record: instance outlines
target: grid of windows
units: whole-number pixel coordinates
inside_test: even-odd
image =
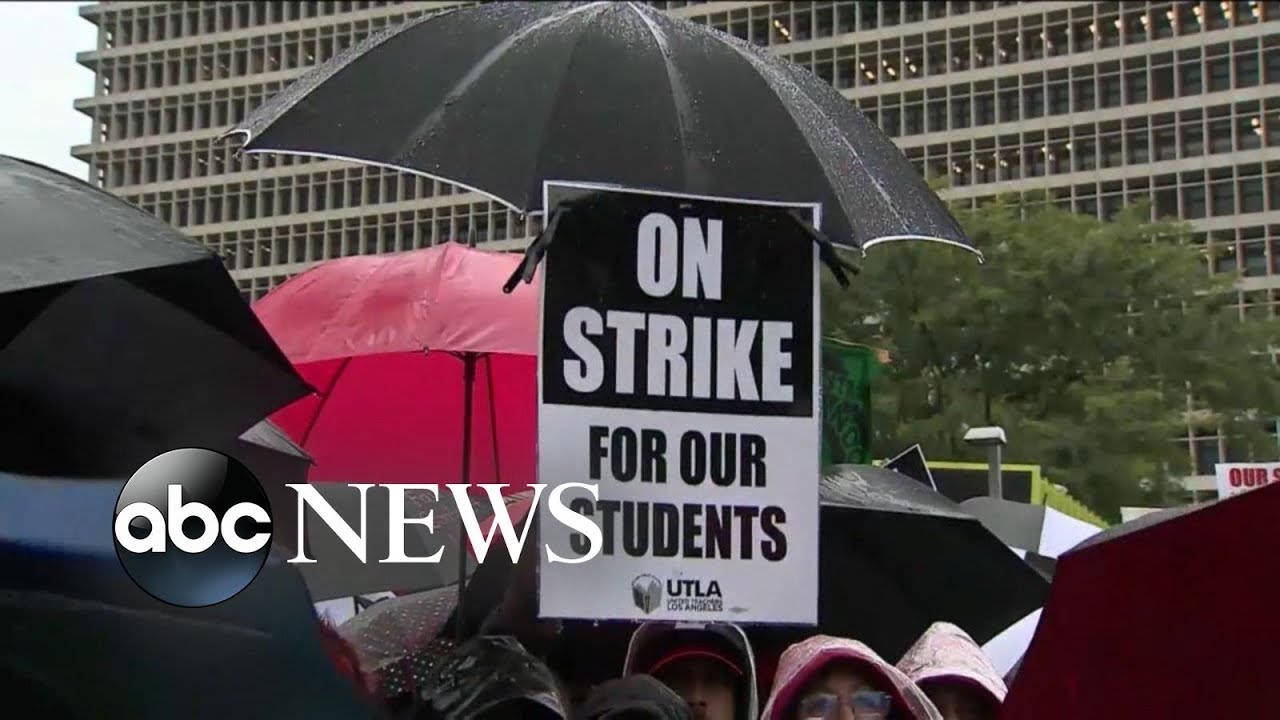
[[[1132,201],[1149,200],[1156,215],[1192,221],[1206,249],[1207,272],[1238,275],[1241,317],[1280,312],[1280,1],[1250,2],[827,2],[655,2],[654,6],[771,48],[831,82],[884,128],[923,175],[947,177],[950,197],[977,203],[1000,192],[1046,191],[1062,207],[1107,218]],[[219,136],[252,109],[308,69],[384,27],[462,2],[248,2],[98,3],[80,9],[98,28],[98,47],[78,56],[97,76],[94,96],[76,103],[94,122],[91,141],[72,150],[90,165],[90,179],[220,250],[247,300],[253,299],[318,260],[361,253],[392,252],[468,237],[496,248],[519,248],[538,227],[481,196],[428,179],[326,160],[239,154]],[[1183,441],[1201,475],[1229,451],[1221,437],[1190,429]]]

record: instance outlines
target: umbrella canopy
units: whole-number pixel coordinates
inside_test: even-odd
[[[663,13],[642,3],[511,3],[490,3],[438,13],[377,34],[307,74],[231,131],[245,137],[247,150],[342,158],[415,172],[480,191],[520,212],[539,209],[543,180],[594,181],[693,194],[763,200],[824,203],[824,229],[835,242],[865,248],[882,241],[917,238],[970,247],[958,223],[889,138],[838,91],[804,68],[731,36]]]
[[[1035,638],[1020,665],[1001,717],[1014,719],[1178,717],[1201,713],[1217,717],[1253,717],[1265,706],[1274,680],[1274,650],[1280,643],[1280,623],[1274,622],[1274,600],[1280,589],[1280,535],[1274,531],[1275,518],[1280,516],[1280,487],[1268,487],[1198,508],[1152,514],[1101,533],[1059,558],[1052,590]]]
[[[339,633],[358,653],[363,667],[375,672],[422,649],[439,636],[455,606],[457,597],[457,586],[445,586],[430,590],[387,598],[376,602],[339,626]]]
[[[254,310],[317,393],[277,413],[274,419],[316,459],[310,481],[511,485],[510,493],[524,488],[536,475],[536,429],[538,321],[538,287],[526,284],[508,295],[502,285],[521,263],[519,256],[478,251],[451,243],[397,255],[350,257],[323,263],[291,279],[259,301]],[[459,522],[453,552],[457,579],[465,577],[467,549]]]
[[[218,257],[168,225],[101,190],[50,169],[0,155],[0,400],[0,467],[29,473],[85,476],[127,474],[152,457],[177,445],[198,445],[232,440],[269,413],[310,391],[246,305]]]
[[[1035,505],[988,497],[965,500],[960,506],[967,512],[978,518],[987,528],[1013,548],[1047,558],[1055,558],[1100,532],[1102,528],[1071,517],[1045,505]]]
[[[534,719],[567,718],[568,714],[559,697],[559,683],[549,669],[510,637],[481,637],[471,638],[440,659],[418,692],[441,716],[462,718],[499,717],[516,717]],[[500,714],[494,711],[500,706],[507,711]]]
[[[349,257],[323,263],[290,279],[260,300],[253,309],[301,373],[319,391],[277,413],[273,419],[315,459],[311,482],[460,483],[464,454],[458,450],[470,438],[469,474],[472,483],[526,485],[535,477],[536,359],[538,336],[538,286],[523,287],[508,296],[501,287],[521,261],[521,256],[477,251],[452,243],[395,255]],[[469,426],[462,421],[465,414],[468,356],[473,360],[470,397],[475,410]]]
[[[979,522],[941,494],[906,476],[874,466],[833,466],[821,481],[821,513],[819,624],[824,633],[861,640],[885,657],[900,657],[922,633],[936,621],[947,621],[960,626],[981,644],[1043,604],[1049,587],[1044,579],[1023,562]]]
[[[111,537],[111,519],[123,482],[116,480],[85,481],[0,475],[0,609],[7,630],[0,634],[0,684],[11,678],[35,682],[44,696],[56,698],[74,717],[199,718],[251,717],[373,718],[325,655],[310,600],[296,571],[276,556],[245,591],[217,606],[196,609],[176,608],[156,601],[131,582],[118,560]],[[6,701],[26,710],[21,698],[32,687],[5,688]]]

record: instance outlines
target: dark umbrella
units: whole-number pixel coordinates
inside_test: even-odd
[[[231,717],[260,718],[373,718],[323,652],[314,609],[298,574],[278,557],[269,561],[257,579],[241,594],[214,607],[194,609],[173,608],[153,599],[131,582],[118,561],[111,538],[111,517],[123,482],[108,480],[86,481],[0,475],[0,611],[6,631],[0,633],[0,685],[11,679],[24,685],[5,688],[5,703],[29,712],[23,696],[30,691],[58,703],[74,717],[213,720]]]
[[[980,520],[989,530],[1011,547],[1044,558],[1055,558],[1101,531],[1097,526],[1071,517],[1045,505],[1022,503],[996,498],[983,497],[969,499],[961,503],[961,508]]]
[[[1010,719],[1107,718],[1173,718],[1200,714],[1225,718],[1263,716],[1274,684],[1275,648],[1280,645],[1280,624],[1275,621],[1275,599],[1280,591],[1280,535],[1274,529],[1280,513],[1280,487],[1264,487],[1220,502],[1153,513],[1102,532],[1059,558],[1051,594],[1027,654],[1020,663],[1001,717]]]
[[[338,631],[343,638],[350,643],[360,657],[362,667],[377,672],[396,662],[425,648],[438,637],[455,606],[457,598],[457,586],[448,586],[389,598],[377,601],[339,626]]]
[[[310,391],[245,304],[219,258],[158,219],[97,188],[38,165],[0,155],[0,407],[0,467],[34,474],[88,476],[126,475],[158,453],[183,444],[199,445],[233,440],[262,417]]]
[[[475,189],[520,212],[539,209],[544,180],[598,181],[693,194],[767,200],[824,203],[824,230],[839,243],[866,248],[877,242],[902,239],[935,240],[971,249],[958,223],[889,138],[834,87],[789,60],[715,30],[665,14],[642,3],[503,3],[445,11],[378,33],[304,76],[230,132],[245,136],[247,150],[341,158],[402,169]]]
[[[1049,584],[978,521],[942,495],[912,479],[889,470],[870,466],[838,465],[829,469],[821,484],[821,517],[819,627],[826,634],[859,639],[884,657],[900,657],[934,621],[947,621],[962,627],[980,645],[1044,604]]]
[[[567,718],[568,714],[559,695],[559,685],[555,677],[545,665],[527,652],[518,642],[509,637],[481,636],[467,641],[439,659],[417,693],[442,717],[459,718],[503,717],[537,719]],[[501,707],[507,712],[494,712]]]

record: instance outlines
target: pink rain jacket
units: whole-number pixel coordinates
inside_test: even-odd
[[[867,646],[857,641],[829,636],[819,635],[793,645],[786,650],[779,659],[771,694],[760,720],[794,720],[788,713],[800,698],[798,693],[828,666],[838,662],[852,662],[877,677],[893,698],[894,710],[889,717],[905,720],[942,720],[941,716],[924,694],[901,672],[886,662]]]
[[[939,622],[934,624],[919,638],[898,663],[898,668],[916,685],[931,681],[949,680],[969,685],[986,694],[998,703],[1003,703],[1007,692],[1006,684],[981,649],[968,634],[954,624]]]

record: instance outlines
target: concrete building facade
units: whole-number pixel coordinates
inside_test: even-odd
[[[1130,202],[1149,200],[1158,214],[1190,220],[1211,253],[1210,272],[1238,274],[1241,316],[1270,315],[1280,310],[1280,2],[860,2],[655,2],[673,14],[724,30],[789,57],[829,81],[874,118],[922,172],[950,177],[950,197],[978,202],[999,192],[1047,190],[1060,206],[1106,218]],[[80,14],[98,27],[97,47],[78,54],[78,61],[96,73],[95,95],[75,102],[93,121],[93,136],[71,151],[89,165],[91,181],[173,224],[223,254],[247,301],[255,299],[291,275],[320,260],[361,253],[393,252],[470,238],[487,247],[516,249],[537,230],[537,218],[522,218],[482,196],[413,175],[307,158],[243,156],[217,138],[247,112],[311,67],[381,28],[459,3],[439,2],[111,2],[83,6]],[[1214,430],[1192,431],[1185,438],[1196,472],[1191,487],[1212,488],[1212,466],[1231,452]]]

